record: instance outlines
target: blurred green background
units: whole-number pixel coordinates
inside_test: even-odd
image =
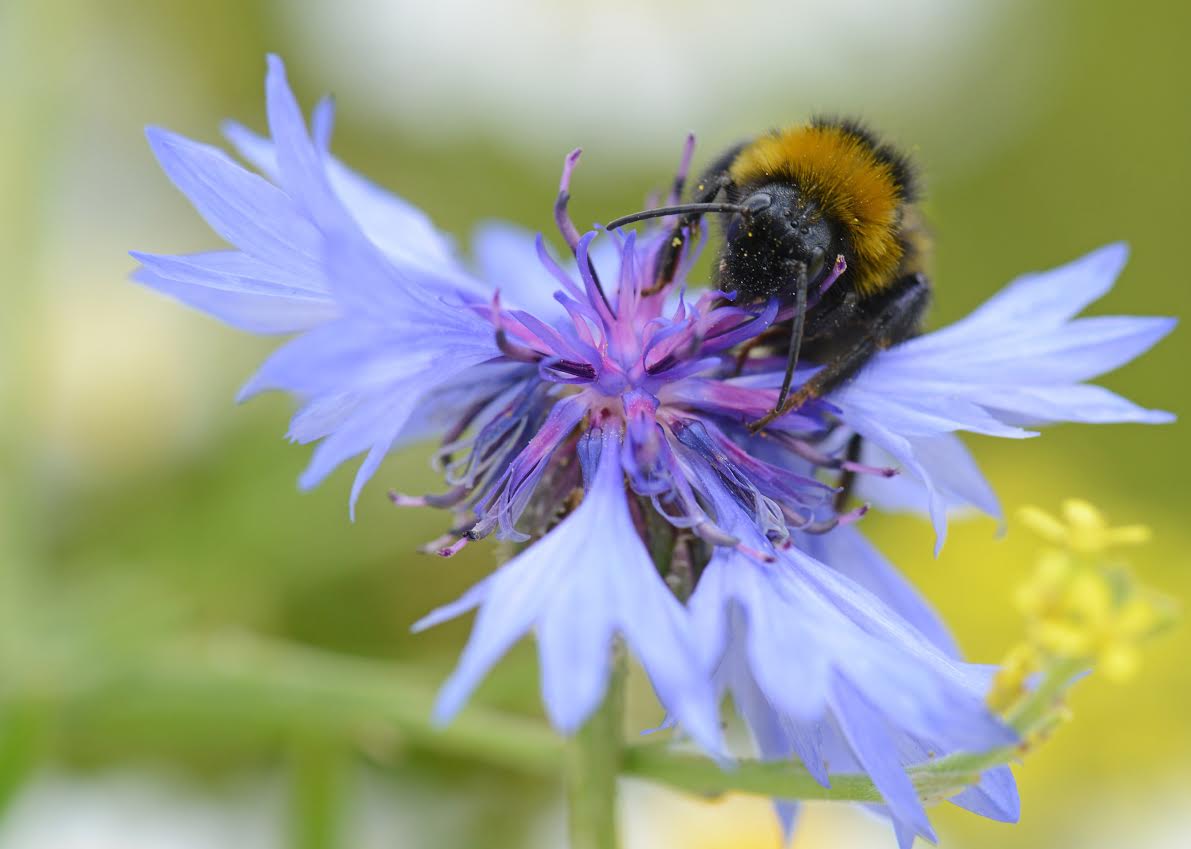
[[[924,169],[937,244],[935,325],[958,318],[1019,272],[1057,265],[1109,240],[1128,240],[1133,260],[1097,313],[1185,314],[1191,133],[1191,14],[1177,2],[953,2],[715,3],[704,0],[473,3],[174,2],[0,2],[0,453],[0,847],[541,847],[563,845],[558,782],[550,769],[489,767],[401,730],[400,711],[425,711],[408,693],[440,682],[467,634],[465,621],[414,638],[408,624],[488,571],[492,552],[482,546],[448,562],[412,553],[442,529],[440,516],[393,511],[384,488],[434,489],[424,449],[394,457],[365,492],[355,524],[347,520],[348,470],[305,496],[294,488],[308,451],[282,441],[290,402],[272,396],[235,409],[233,393],[273,343],[243,336],[127,282],[129,248],[182,253],[218,244],[156,167],[141,132],[151,122],[212,142],[225,116],[263,129],[263,53],[278,50],[305,105],[329,89],[338,96],[337,153],[360,170],[423,207],[463,244],[475,223],[496,216],[545,230],[563,153],[580,143],[586,151],[574,188],[577,221],[612,218],[667,181],[686,129],[700,134],[699,161],[730,140],[817,110],[861,114],[915,152]],[[946,847],[1183,847],[1191,820],[1191,668],[1185,627],[1151,647],[1140,674],[1124,687],[1090,679],[1072,697],[1075,719],[1019,770],[1025,813],[1013,828],[943,808],[936,814]],[[1093,499],[1118,523],[1149,522],[1157,541],[1132,557],[1146,581],[1180,598],[1190,591],[1186,437],[1179,426],[1061,427],[1027,443],[970,440],[1010,513],[1025,502],[1051,508],[1069,494]],[[1021,632],[1010,593],[1030,568],[1035,542],[1012,522],[1003,540],[988,519],[956,524],[941,559],[930,557],[930,531],[917,519],[869,517],[865,527],[943,611],[974,659],[994,662]],[[767,806],[758,800],[692,801],[628,782],[624,806],[625,846],[770,849],[779,843]],[[1191,338],[1181,330],[1139,362],[1102,381],[1141,403],[1185,414]],[[812,806],[796,847],[891,846],[886,829],[846,810]],[[477,702],[537,715],[533,650],[521,645],[483,688]],[[645,689],[634,689],[634,720],[644,727],[658,718]]]

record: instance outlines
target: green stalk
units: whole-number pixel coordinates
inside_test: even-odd
[[[470,760],[549,780],[564,762],[570,798],[574,849],[616,849],[616,774],[632,775],[702,796],[739,792],[782,798],[863,802],[879,801],[880,795],[866,775],[833,774],[830,788],[822,788],[804,768],[792,762],[739,761],[726,770],[703,756],[673,751],[664,743],[623,746],[622,723],[625,657],[617,648],[605,701],[567,746],[542,722],[472,705],[442,729],[430,721],[436,682],[396,663],[346,657],[244,635],[180,645],[154,658],[130,659],[124,668],[109,667],[103,680],[58,694],[64,738],[113,739],[128,733],[140,742],[157,731],[176,742],[178,722],[186,722],[195,745],[204,745],[204,730],[219,737],[233,728],[255,736],[277,731],[304,732],[351,746],[384,732],[397,745]],[[1018,759],[1022,748],[1010,746],[982,753],[957,753],[912,768],[909,772],[920,795],[931,800],[946,798],[974,782],[982,771]],[[1068,682],[1082,667],[1078,664],[1058,664],[1006,716],[1024,741],[1051,726],[1056,704]],[[14,708],[22,694],[12,693],[0,703]]]
[[[1047,672],[1038,686],[1033,691],[1011,708],[1007,715],[1008,723],[1025,738],[1029,733],[1039,730],[1039,726],[1046,722],[1062,695],[1076,676],[1089,668],[1090,664],[1087,660],[1068,660],[1059,661]]]
[[[291,782],[289,803],[290,825],[290,844],[297,849],[334,849],[342,845],[344,815],[349,802],[347,785],[349,761],[339,741],[325,739],[321,733],[298,733],[291,746],[290,767]]]
[[[473,705],[443,728],[431,721],[438,682],[400,663],[350,657],[246,635],[227,635],[178,644],[153,656],[110,667],[104,679],[76,692],[63,692],[69,731],[88,739],[103,739],[132,731],[138,740],[158,730],[168,742],[178,739],[174,729],[184,722],[200,746],[203,730],[217,737],[231,730],[261,738],[278,731],[310,733],[350,743],[378,736],[391,738],[391,746],[429,751],[540,777],[555,774],[564,748],[557,735],[537,720]]]
[[[622,772],[701,796],[712,796],[728,792],[736,792],[793,799],[859,802],[879,802],[882,796],[867,776],[852,774],[831,775],[831,787],[820,786],[804,767],[790,762],[740,761],[726,771],[703,756],[668,752],[664,744],[648,744],[629,748],[624,752]],[[920,796],[928,801],[945,799],[976,782],[985,770],[1017,760],[1022,751],[1020,746],[1009,746],[978,753],[958,753],[912,767],[909,774]],[[1038,686],[1019,701],[1005,719],[1020,735],[1023,741],[1051,726],[1056,705],[1069,683],[1087,664],[1066,660],[1048,672]]]
[[[617,778],[622,768],[624,700],[626,664],[625,653],[618,644],[613,651],[612,665],[606,694],[602,703],[568,744],[565,765],[571,849],[615,849],[619,846],[617,816]]]

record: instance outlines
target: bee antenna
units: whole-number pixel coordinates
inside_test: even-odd
[[[749,207],[737,204],[712,202],[713,203],[692,203],[667,206],[646,210],[617,218],[605,225],[606,230],[611,231],[630,223],[653,218],[686,213],[706,213],[710,212],[747,214],[754,210]]]

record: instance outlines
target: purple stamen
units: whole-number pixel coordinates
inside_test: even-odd
[[[454,507],[465,499],[471,491],[469,487],[456,485],[446,492],[439,494],[429,494],[422,496],[412,496],[392,490],[389,491],[388,496],[391,502],[397,507],[421,507],[425,506],[442,509]]]
[[[570,197],[569,188],[572,175],[582,153],[581,148],[576,148],[565,158],[558,196],[554,208],[554,220],[561,234],[574,255],[579,258],[581,238],[578,231],[569,215],[568,206]],[[590,259],[585,256],[580,259],[580,265],[586,264],[595,287],[604,303],[611,310],[611,304],[599,280],[593,264]]]
[[[577,244],[576,251],[579,272],[585,286],[588,300],[596,310],[605,326],[606,331],[610,329],[614,323],[614,311],[596,275],[595,269],[589,255],[589,246],[597,233],[591,232],[582,237]]]
[[[840,514],[839,519],[839,525],[843,526],[854,523],[864,517],[869,511],[871,506],[868,502],[850,511]]]
[[[692,530],[699,538],[714,546],[734,548],[742,544],[738,538],[728,533],[710,521],[705,519],[693,525]]]
[[[833,516],[828,519],[808,523],[796,529],[806,533],[818,535],[824,534],[838,527],[849,525],[861,519],[870,510],[870,505],[866,503],[850,511]]]
[[[809,310],[815,307],[838,280],[847,268],[847,264],[843,255],[837,255],[836,259],[830,272],[813,295],[808,298],[806,309]],[[792,305],[782,310],[777,317],[777,321],[786,321],[793,317],[796,308]]]
[[[493,295],[491,311],[491,320],[495,330],[495,341],[498,349],[510,360],[527,363],[538,363],[545,355],[530,348],[518,344],[509,339],[505,326],[501,304],[499,290]]]
[[[541,360],[539,364],[539,374],[545,379],[554,382],[581,384],[587,384],[594,380],[596,376],[595,368],[586,363],[571,362],[555,357],[549,357]],[[553,372],[557,372],[566,377],[560,377]]]
[[[568,213],[568,206],[570,197],[569,188],[573,172],[581,156],[582,148],[576,148],[566,156],[560,181],[559,192],[554,208],[554,216],[555,222],[566,243],[573,252],[577,252],[580,235]]]
[[[544,356],[532,350],[518,345],[510,341],[504,327],[496,329],[495,340],[498,349],[510,360],[527,363],[539,363]]]
[[[877,467],[834,457],[816,448],[804,440],[782,432],[774,432],[769,435],[782,446],[800,458],[818,467],[829,469],[838,469],[859,474],[867,474],[887,478],[895,477],[900,471],[895,467]]]
[[[837,255],[831,271],[820,286],[815,300],[821,299],[842,275],[847,268],[847,264],[843,255]]]
[[[535,239],[535,248],[539,260],[546,269],[574,298],[581,302],[585,300],[582,290],[558,264],[549,254],[545,247],[543,236],[539,233]]]
[[[671,206],[677,204],[682,198],[686,180],[690,172],[696,140],[694,133],[689,133],[685,141],[679,167],[675,175],[672,187],[666,205]]]
[[[736,550],[756,561],[763,563],[772,563],[776,561],[776,557],[772,555],[748,546],[742,543],[738,543],[735,547]]]
[[[472,541],[470,537],[466,535],[449,545],[438,549],[435,553],[439,556],[445,558],[449,558],[454,556]]]
[[[748,340],[764,332],[772,324],[778,313],[779,306],[777,298],[769,299],[764,309],[758,315],[750,316],[745,311],[740,311],[745,316],[744,320],[724,330],[716,328],[716,332],[709,334],[705,341],[705,352],[721,351]],[[726,308],[735,312],[738,308]]]
[[[899,472],[898,468],[890,467],[877,467],[849,461],[842,461],[839,467],[844,470],[860,474],[868,474],[886,478],[891,478],[896,476]]]
[[[424,544],[417,549],[420,553],[437,555],[446,547],[454,543],[457,538],[453,533],[446,533]]]

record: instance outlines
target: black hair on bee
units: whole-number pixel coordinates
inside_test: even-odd
[[[930,243],[915,205],[919,195],[915,171],[908,158],[855,120],[817,117],[811,123],[773,131],[734,146],[715,159],[693,187],[691,202],[625,216],[608,224],[608,230],[645,218],[677,214],[672,236],[658,258],[656,286],[666,285],[675,274],[683,246],[706,213],[723,214],[723,241],[715,267],[719,289],[735,292],[742,303],[779,299],[789,309],[786,374],[773,411],[751,425],[755,430],[851,378],[877,351],[917,334],[930,297],[930,285],[922,269]],[[822,367],[793,394],[789,392],[799,357],[803,354]]]

